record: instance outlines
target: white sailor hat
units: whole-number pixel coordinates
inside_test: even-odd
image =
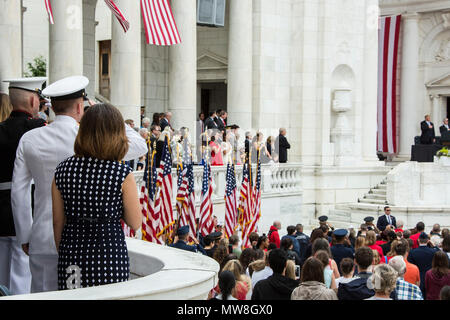
[[[51,84],[45,88],[42,92],[43,96],[49,97],[53,100],[69,100],[78,98],[83,97],[84,100],[87,100],[87,95],[84,89],[88,86],[89,82],[88,78],[84,76],[70,76],[57,81]]]
[[[40,95],[45,82],[47,81],[47,77],[32,77],[28,78],[24,78],[8,79],[2,81],[5,82],[9,82],[9,89],[20,89],[24,90],[38,93]]]

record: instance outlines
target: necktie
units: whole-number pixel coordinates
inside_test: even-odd
[[[391,221],[391,219],[389,215],[387,215],[387,218],[388,224],[392,224]]]

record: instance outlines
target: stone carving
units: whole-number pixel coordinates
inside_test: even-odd
[[[435,56],[436,61],[443,61],[450,60],[450,39],[449,39],[442,41],[438,51]]]
[[[444,23],[443,23],[445,28],[450,28],[450,13],[445,13],[441,15],[443,16],[442,17],[444,21]]]

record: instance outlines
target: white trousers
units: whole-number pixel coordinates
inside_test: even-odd
[[[32,276],[31,287],[31,293],[43,292],[50,291],[54,291],[58,290],[58,255],[40,255],[30,254],[29,260],[30,264],[30,268]]]
[[[31,286],[31,276],[28,256],[23,252],[21,244],[16,241],[16,237],[0,237],[0,284],[1,284],[7,287],[12,295],[23,294],[29,294]]]

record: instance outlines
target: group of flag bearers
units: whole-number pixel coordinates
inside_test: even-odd
[[[202,247],[204,238],[215,234],[213,216],[214,211],[212,199],[213,185],[211,167],[207,151],[202,160],[203,172],[200,207],[197,216],[194,182],[194,169],[192,156],[184,157],[182,161],[177,161],[177,167],[176,220],[172,208],[173,191],[172,186],[172,164],[170,136],[169,131],[164,130],[161,137],[164,141],[160,163],[158,168],[154,161],[156,149],[149,145],[140,198],[142,209],[142,239],[159,244],[165,244],[182,249],[205,253]],[[258,150],[256,178],[252,178],[251,156],[247,156],[243,168],[243,179],[239,191],[236,182],[235,163],[227,163],[225,197],[225,222],[224,235],[227,239],[234,234],[240,234],[242,248],[251,246],[249,238],[250,233],[257,231],[261,213],[261,163]],[[135,236],[128,232],[127,236]]]

